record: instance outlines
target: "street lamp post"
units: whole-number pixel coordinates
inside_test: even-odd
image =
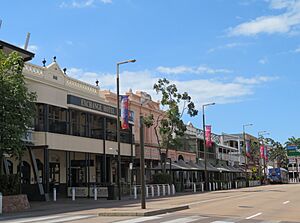
[[[245,127],[249,126],[253,126],[253,124],[249,123],[251,124],[244,124],[243,127],[243,142],[244,140],[243,145],[243,149],[245,153],[245,163],[246,177],[248,176],[248,161],[247,157],[246,144],[246,138]]]
[[[208,188],[208,179],[207,164],[207,160],[206,147],[206,143],[205,126],[205,107],[212,105],[215,105],[215,103],[208,103],[210,104],[206,104],[202,105],[203,121],[203,135],[204,143],[203,141],[204,155],[205,171],[205,187],[207,191]]]
[[[141,207],[142,209],[146,209],[146,201],[145,196],[146,196],[145,192],[146,188],[145,177],[145,166],[144,147],[144,118],[142,114],[142,106],[150,102],[150,99],[142,99],[141,97],[140,112],[140,169],[141,187]]]
[[[136,62],[136,60],[132,59],[134,60],[130,60],[119,62],[117,64],[117,75],[116,79],[117,83],[117,135],[118,153],[118,169],[117,173],[118,189],[118,199],[121,200],[121,157],[120,140],[120,110],[119,87],[119,67],[121,64],[132,63]]]
[[[264,142],[263,135],[268,135],[270,134],[266,131],[259,131],[258,134],[258,139],[260,140],[261,137],[261,142],[263,146],[264,149],[265,150],[264,146]],[[264,181],[266,181],[266,176],[267,178],[266,173],[266,160],[264,156],[263,158],[263,164],[264,172],[263,170],[264,174]],[[261,159],[261,157],[259,162],[260,164]],[[264,152],[266,151],[264,151],[262,151]]]

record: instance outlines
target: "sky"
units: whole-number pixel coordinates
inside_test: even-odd
[[[116,63],[129,59],[137,59],[136,63],[120,65],[120,79],[121,93],[130,89],[134,91],[140,90],[148,92],[156,101],[161,97],[153,91],[153,84],[160,78],[166,78],[177,85],[179,92],[188,91],[200,112],[198,116],[192,118],[184,116],[185,123],[192,122],[194,126],[202,128],[201,104],[215,102],[214,106],[207,107],[205,111],[206,123],[211,125],[214,133],[241,133],[244,125],[250,123],[254,125],[246,127],[246,132],[255,136],[261,131],[267,131],[270,137],[283,143],[291,136],[300,137],[300,76],[299,72],[300,60],[300,0],[182,0],[35,0],[26,1],[20,0],[1,1],[0,16],[2,23],[0,30],[0,39],[20,46],[24,45],[27,32],[32,33],[28,49],[36,54],[32,64],[42,65],[44,57],[49,65],[55,55],[61,68],[67,67],[67,75],[94,85],[98,78],[101,88],[116,91]]]

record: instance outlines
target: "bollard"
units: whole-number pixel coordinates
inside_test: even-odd
[[[238,189],[238,184],[236,180],[235,183],[235,188]]]
[[[137,188],[138,187],[134,186],[134,199],[137,199]]]
[[[94,187],[94,200],[97,200],[97,189],[98,188]]]
[[[155,196],[154,191],[154,187],[155,186],[151,185],[151,194],[153,198]]]
[[[146,198],[148,198],[149,195],[148,190],[148,186],[145,187],[146,194]]]
[[[223,183],[221,181],[221,190],[223,190]]]
[[[216,190],[218,190],[218,183],[216,183]]]
[[[193,187],[193,192],[196,193],[196,184],[194,182]]]
[[[209,191],[211,191],[211,183],[209,181]]]
[[[2,199],[3,201],[2,193],[0,191],[0,216],[2,213]]]
[[[161,186],[157,185],[157,195],[160,196],[160,187]]]
[[[72,187],[72,201],[76,200],[75,199],[75,187]]]
[[[204,192],[204,183],[202,183],[201,186],[201,191]]]
[[[176,191],[175,190],[175,186],[176,185],[172,184],[172,194],[175,195]]]
[[[213,184],[213,191],[215,191],[215,182],[211,183]]]
[[[163,186],[163,196],[167,195],[166,194],[165,185],[161,185]]]
[[[54,186],[53,191],[53,201],[56,201],[56,188]]]

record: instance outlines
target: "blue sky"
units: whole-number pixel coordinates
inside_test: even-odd
[[[206,109],[207,124],[211,124],[215,133],[241,133],[243,124],[253,123],[253,126],[247,128],[247,132],[256,135],[258,131],[265,130],[269,132],[271,137],[284,143],[291,136],[300,137],[300,120],[299,116],[300,80],[299,72],[300,58],[300,0],[246,0],[236,1],[222,0],[190,1],[174,0],[66,0],[23,1],[11,0],[1,2],[0,15],[2,25],[0,32],[0,39],[19,45],[24,45],[27,31],[31,33],[29,49],[37,53],[32,63],[40,65],[44,57],[50,63],[54,54],[61,68],[66,67],[68,75],[93,84],[99,78],[101,88],[115,90],[115,70],[116,62],[133,58],[137,59],[136,64],[126,64],[121,67],[121,87],[123,92],[130,88],[149,92],[155,100],[159,98],[151,88],[159,77],[165,77],[177,84],[179,89],[190,93],[198,108],[204,103],[216,102],[215,106]],[[202,126],[201,115],[191,119],[185,117],[186,121],[191,121],[197,127]]]

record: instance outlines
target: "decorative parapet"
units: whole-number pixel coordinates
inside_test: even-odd
[[[61,83],[57,81],[57,77],[55,80],[54,76],[58,76],[62,77],[63,81],[62,82],[64,86],[67,86],[71,88],[85,92],[89,94],[98,95],[100,94],[99,88],[90,84],[75,79],[68,76],[63,73],[58,66],[59,70],[55,71],[51,70],[47,67],[42,67],[28,63],[27,62],[24,66],[23,73],[27,75],[31,75],[35,77],[41,78],[53,81],[57,84],[61,84]],[[49,73],[53,74],[53,79],[52,77],[48,77]],[[52,73],[55,72],[57,73]]]

